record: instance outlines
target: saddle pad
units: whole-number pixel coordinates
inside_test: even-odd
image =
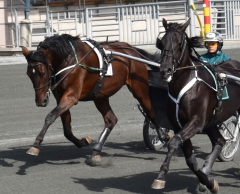
[[[81,41],[84,42],[90,46],[92,49],[93,47],[93,49],[97,56],[99,61],[99,67],[102,68],[103,66],[103,58],[101,54],[97,48],[92,44],[88,41]],[[108,69],[106,74],[104,75],[107,76],[112,76],[113,74],[112,68],[112,64],[111,63],[108,65]],[[105,49],[103,47],[103,49],[105,53]]]
[[[228,86],[224,86],[223,92],[222,96],[223,94],[222,99],[223,100],[228,100],[229,98],[227,87]],[[216,90],[218,90],[218,87],[216,78],[208,67],[204,66],[213,78],[214,82],[215,82]],[[219,100],[218,96],[216,94],[217,99]]]
[[[223,90],[223,93],[222,100],[228,100],[229,98],[227,87],[225,86]]]

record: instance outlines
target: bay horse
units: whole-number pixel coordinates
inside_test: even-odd
[[[173,22],[169,23],[164,18],[162,21],[165,31],[163,37],[157,39],[157,47],[161,49],[160,69],[160,73],[163,79],[168,82],[169,93],[168,112],[168,116],[170,121],[173,126],[175,134],[168,144],[168,152],[157,177],[152,184],[152,188],[157,189],[161,189],[165,187],[166,182],[165,177],[169,169],[171,159],[175,151],[180,147],[182,148],[187,165],[197,177],[200,183],[205,186],[213,193],[217,193],[219,190],[218,182],[214,179],[210,179],[209,175],[216,159],[225,144],[225,140],[219,131],[217,125],[225,121],[236,112],[240,110],[240,83],[233,79],[228,79],[227,89],[230,100],[222,100],[220,90],[216,90],[216,85],[220,86],[218,83],[226,82],[226,75],[231,75],[236,77],[240,77],[240,62],[233,60],[227,61],[213,67],[213,66],[204,63],[192,54],[193,48],[201,45],[193,41],[195,37],[189,38],[185,31],[190,22],[190,19],[183,24]],[[194,152],[191,139],[195,134],[203,132],[207,134],[212,144],[212,150],[206,159],[202,168],[199,168]]]
[[[33,145],[26,153],[33,155],[39,155],[40,145],[49,126],[60,116],[62,123],[65,137],[79,148],[86,146],[92,143],[92,138],[86,137],[79,139],[74,136],[71,129],[71,115],[69,109],[80,101],[93,101],[98,111],[102,114],[105,125],[103,131],[100,135],[97,142],[93,148],[93,153],[88,161],[88,165],[101,165],[101,158],[100,153],[107,138],[117,122],[117,118],[114,113],[109,103],[109,97],[113,95],[120,90],[123,85],[127,85],[130,91],[139,102],[150,119],[154,124],[158,130],[159,136],[161,140],[166,141],[170,140],[170,135],[166,133],[158,126],[155,113],[154,112],[148,94],[149,86],[147,69],[144,63],[119,56],[105,56],[104,49],[118,52],[140,58],[142,57],[136,49],[127,43],[123,42],[107,42],[100,44],[92,40],[91,42],[84,42],[77,36],[73,36],[66,34],[48,37],[38,45],[36,52],[30,52],[26,47],[22,47],[22,52],[28,63],[27,70],[27,74],[32,82],[35,93],[36,106],[44,107],[48,105],[49,93],[50,89],[56,99],[57,105],[47,116],[43,127],[36,139]],[[113,76],[104,76],[111,65],[112,67]],[[105,63],[102,68],[98,67],[101,61]],[[103,55],[99,60],[98,55]],[[150,56],[153,58],[154,54]]]

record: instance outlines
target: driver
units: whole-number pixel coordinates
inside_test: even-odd
[[[201,55],[201,59],[205,62],[206,62],[212,65],[217,64],[223,61],[231,60],[231,59],[227,54],[222,51],[223,41],[223,39],[220,33],[216,32],[211,32],[207,34],[206,33],[205,46],[208,50],[206,54]]]

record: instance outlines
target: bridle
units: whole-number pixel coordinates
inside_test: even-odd
[[[100,69],[83,65],[81,63],[93,50],[95,48],[91,48],[83,57],[80,61],[79,61],[76,54],[75,49],[72,44],[73,43],[69,42],[73,50],[73,54],[77,63],[74,63],[76,64],[64,68],[54,75],[50,74],[50,70],[52,72],[54,71],[51,65],[47,65],[46,63],[40,62],[35,63],[37,64],[31,65],[28,64],[28,68],[29,67],[33,68],[33,73],[35,72],[34,67],[38,66],[39,65],[45,65],[47,66],[48,76],[48,82],[44,85],[43,86],[38,88],[34,88],[35,92],[36,91],[40,90],[48,86],[47,96],[49,97],[51,93],[51,91],[55,89],[61,81],[62,81],[76,68],[74,67],[80,66],[94,70],[98,70],[99,71]],[[68,70],[69,69],[70,69],[63,78],[59,80],[56,84],[52,86],[52,78],[55,79],[56,79],[56,76],[64,71]],[[69,61],[65,61],[66,64]]]
[[[42,89],[48,86],[48,90],[47,95],[49,98],[51,91],[51,81],[50,69],[49,65],[43,64],[45,63],[37,62],[37,63],[33,65],[29,65],[28,63],[28,67],[33,68],[33,73],[35,73],[35,71],[34,67],[41,65],[45,65],[47,66],[48,76],[48,82],[44,85],[40,87],[37,88],[33,87],[35,91],[41,90]],[[52,72],[54,70],[52,69],[51,69]]]
[[[182,61],[184,53],[186,48],[187,42],[187,37],[185,31],[183,34],[181,31],[177,30],[175,26],[174,26],[169,29],[167,29],[165,35],[168,33],[170,33],[170,38],[171,50],[163,49],[163,51],[161,53],[161,60],[166,56],[168,57],[172,57],[173,59],[173,65],[172,74],[176,72],[176,68]],[[176,58],[173,47],[173,33],[175,33],[175,32],[179,33],[181,36],[182,41],[180,46],[181,54],[179,58],[177,60],[177,56]],[[161,63],[161,61],[159,62]],[[171,54],[168,54],[169,53]]]

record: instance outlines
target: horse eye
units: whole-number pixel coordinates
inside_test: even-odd
[[[46,73],[44,72],[42,73],[41,74],[42,77],[46,75]]]

